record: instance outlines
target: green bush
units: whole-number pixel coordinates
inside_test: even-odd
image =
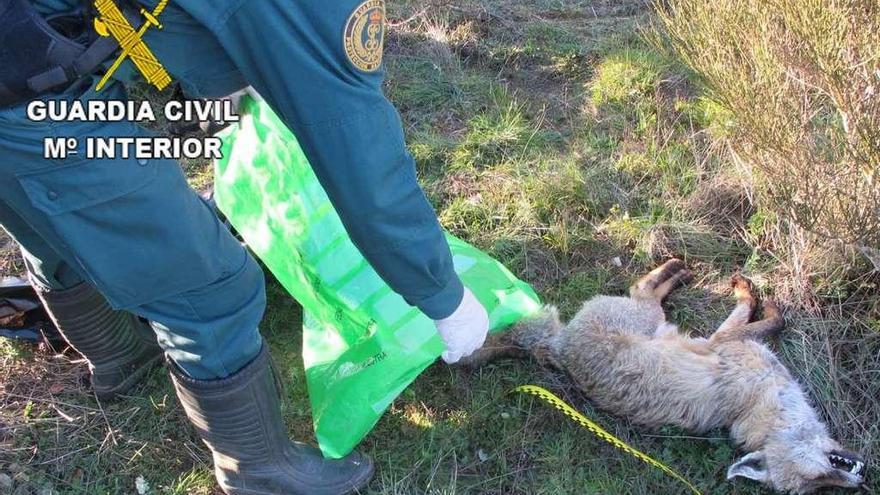
[[[734,158],[754,171],[764,202],[802,228],[828,240],[859,248],[880,270],[880,41],[880,0],[844,0],[833,2],[818,0],[657,0],[660,28],[653,38],[658,45],[669,50],[694,72],[712,98],[734,121],[724,134]]]

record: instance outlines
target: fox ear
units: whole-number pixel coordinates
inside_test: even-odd
[[[767,482],[769,475],[765,463],[765,457],[764,453],[760,451],[756,451],[746,455],[730,466],[727,472],[727,479],[730,480],[737,477],[742,477],[754,480],[760,482]]]

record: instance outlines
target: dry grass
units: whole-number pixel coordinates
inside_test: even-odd
[[[849,0],[831,3],[818,0],[783,0],[770,2],[723,0],[708,2],[693,0],[674,0],[657,3],[662,30],[655,42],[675,53],[697,75],[712,98],[732,116],[734,124],[727,137],[733,157],[756,172],[758,189],[773,209],[817,236],[861,248],[880,271],[876,256],[880,247],[880,102],[880,46],[876,34],[880,26],[880,3],[875,0]]]
[[[13,240],[7,236],[6,232],[0,229],[0,276],[18,276],[23,273],[24,268],[16,246]]]

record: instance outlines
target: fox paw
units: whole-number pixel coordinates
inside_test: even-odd
[[[694,281],[694,275],[692,271],[685,269],[680,270],[678,276],[679,284],[688,284]]]
[[[731,277],[730,284],[734,291],[734,295],[737,300],[748,299],[756,300],[754,285],[751,280],[739,273],[737,273]]]
[[[763,321],[769,322],[770,326],[767,331],[767,335],[771,337],[778,337],[779,335],[785,327],[785,320],[778,305],[773,300],[764,300],[762,303],[762,317]]]
[[[771,318],[781,318],[781,312],[778,305],[774,301],[770,300],[764,300],[762,304],[762,311],[764,319]]]

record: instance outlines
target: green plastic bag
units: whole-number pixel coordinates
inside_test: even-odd
[[[249,246],[304,309],[303,338],[303,358],[317,440],[325,456],[337,458],[348,454],[373,427],[387,407],[423,370],[438,358],[444,348],[432,321],[412,307],[386,285],[355,248],[294,137],[265,103],[245,100],[240,122],[224,132],[223,159],[216,162],[215,193],[217,204]],[[535,291],[486,254],[447,233],[457,273],[489,311],[491,330],[501,329],[540,307]]]

